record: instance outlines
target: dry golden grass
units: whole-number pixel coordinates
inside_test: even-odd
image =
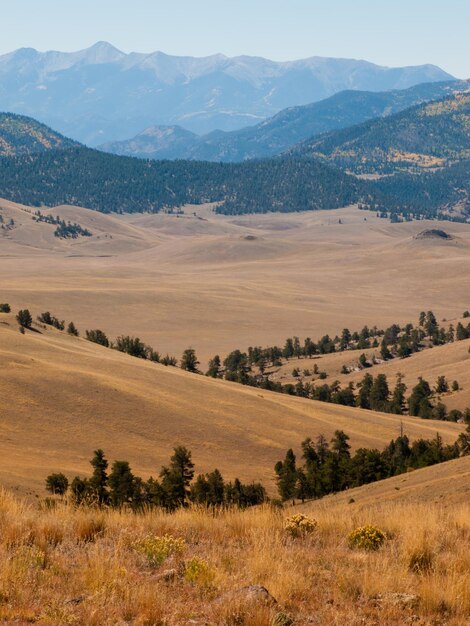
[[[228,217],[216,216],[206,207],[195,207],[197,217],[189,209],[184,217],[161,215],[104,215],[81,208],[61,207],[48,211],[78,222],[92,231],[94,237],[62,242],[53,237],[54,226],[32,222],[31,215],[6,201],[0,201],[4,218],[13,217],[18,227],[0,237],[1,272],[0,296],[17,308],[28,306],[36,311],[50,310],[62,318],[73,319],[80,329],[100,327],[112,336],[131,332],[161,351],[179,354],[191,344],[204,364],[216,353],[223,355],[236,348],[246,349],[250,344],[274,345],[294,334],[315,339],[326,333],[334,336],[346,326],[355,331],[365,324],[383,326],[415,320],[420,310],[434,309],[440,316],[453,317],[469,307],[470,275],[462,270],[470,259],[470,225],[429,222],[394,224],[353,208],[332,211]],[[441,227],[456,237],[447,242],[413,240],[413,236],[429,227]]]
[[[7,623],[83,624],[101,626],[122,624],[179,626],[187,624],[266,626],[291,623],[301,626],[311,624],[388,626],[392,624],[406,624],[462,626],[470,620],[470,508],[469,503],[446,509],[421,503],[362,507],[318,503],[312,511],[318,525],[312,534],[293,539],[285,530],[285,519],[294,509],[277,510],[267,507],[255,510],[211,513],[196,509],[168,515],[155,510],[142,515],[116,511],[76,510],[60,504],[54,509],[37,511],[2,492],[0,498],[0,622]],[[184,540],[184,549],[159,565],[152,565],[136,547],[143,539],[167,535]],[[378,526],[388,538],[377,552],[350,549],[347,536],[353,529],[368,524]],[[248,585],[264,585],[278,603],[268,606],[253,604],[237,591]]]
[[[363,446],[382,448],[400,433],[401,424],[412,439],[419,437],[433,438],[438,430],[447,444],[453,442],[462,429],[460,425],[385,414],[317,402],[247,387],[221,380],[215,380],[134,358],[52,329],[39,328],[40,332],[19,333],[13,314],[3,315],[0,319],[0,479],[4,486],[44,494],[44,478],[51,472],[64,471],[69,477],[90,472],[89,460],[94,449],[102,447],[110,459],[128,460],[136,473],[144,477],[155,476],[168,460],[174,445],[184,444],[192,450],[197,471],[209,471],[217,467],[229,480],[239,476],[243,481],[260,480],[272,491],[275,462],[284,456],[289,447],[299,448],[301,440],[323,433],[330,439],[337,428],[349,433],[354,448]]]

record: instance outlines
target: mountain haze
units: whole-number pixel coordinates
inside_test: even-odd
[[[256,123],[287,107],[314,102],[345,89],[380,90],[407,88],[418,83],[449,80],[453,77],[433,65],[399,68],[386,68],[364,61],[315,57],[298,61],[276,62],[261,58],[244,56],[229,58],[220,54],[202,58],[169,56],[161,52],[125,54],[106,42],[100,42],[88,49],[71,53],[54,51],[40,52],[26,47],[0,57],[0,109],[32,116],[73,138],[91,145],[127,138],[152,125],[178,125],[197,133],[206,133],[215,129],[232,130]]]
[[[131,139],[103,144],[100,149],[117,154],[144,158],[169,159],[177,158],[229,162],[277,155],[300,142],[322,133],[355,125],[373,118],[388,116],[415,105],[468,89],[470,85],[469,81],[452,81],[439,83],[425,83],[403,90],[380,92],[346,90],[320,101],[301,106],[290,107],[255,125],[231,132],[216,131],[200,137],[177,126],[169,127],[149,127]]]

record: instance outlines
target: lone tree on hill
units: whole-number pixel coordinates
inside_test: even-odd
[[[181,361],[181,369],[191,372],[196,373],[198,372],[198,368],[199,362],[197,358],[195,350],[192,348],[187,348],[183,353]]]
[[[78,337],[79,335],[79,333],[73,321],[71,321],[68,326],[67,329],[67,333],[70,335]]]
[[[24,309],[19,311],[16,317],[16,319],[18,323],[21,327],[30,329],[32,325],[32,317],[28,309]]]

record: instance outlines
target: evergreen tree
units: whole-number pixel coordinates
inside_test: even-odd
[[[109,493],[111,504],[115,507],[120,507],[133,501],[134,493],[135,492],[134,477],[127,461],[114,461],[108,481],[110,489],[110,493]]]
[[[49,475],[46,479],[46,488],[51,494],[63,496],[66,492],[69,486],[69,482],[66,476],[62,473],[56,473]]]
[[[370,394],[370,406],[372,410],[387,412],[389,409],[389,398],[390,394],[386,376],[385,374],[379,374],[374,380]]]
[[[407,387],[403,381],[403,377],[401,373],[398,373],[394,391],[392,397],[390,408],[391,413],[399,415],[403,415],[405,411],[406,403],[405,392],[406,394]]]
[[[366,373],[362,381],[358,384],[359,390],[357,398],[357,404],[360,408],[369,409],[371,408],[371,404],[370,397],[373,384],[373,379],[372,374]]]
[[[221,362],[220,356],[219,355],[215,355],[209,362],[209,366],[207,372],[206,371],[206,376],[217,378],[220,376]]]
[[[18,311],[16,318],[16,319],[20,327],[30,329],[32,325],[32,317],[28,309]]]
[[[108,479],[107,470],[108,466],[108,462],[105,457],[104,453],[102,449],[97,449],[94,453],[94,455],[90,462],[93,468],[93,473],[89,483],[90,488],[99,506],[107,503],[109,494],[107,489]]]
[[[432,395],[432,392],[428,382],[421,377],[419,377],[419,381],[413,389],[408,401],[409,405],[409,411],[410,415],[426,418],[430,418],[432,415],[432,405],[430,399]]]
[[[161,482],[162,488],[165,494],[165,506],[169,509],[173,509],[187,506],[190,494],[190,484],[194,476],[194,464],[191,458],[191,452],[183,446],[178,446],[174,448],[174,452],[170,460],[170,466],[162,468],[160,475],[162,480]]]
[[[67,329],[67,333],[70,335],[79,337],[79,333],[72,320],[68,325]]]
[[[186,349],[183,353],[181,360],[180,368],[189,372],[196,373],[198,372],[198,368],[199,362],[197,359],[195,350],[191,347]]]
[[[288,449],[284,462],[280,461],[276,464],[275,469],[277,476],[278,491],[283,501],[294,500],[296,493],[297,479],[296,458],[292,449]]]

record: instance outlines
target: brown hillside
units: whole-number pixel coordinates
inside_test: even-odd
[[[156,475],[161,465],[168,460],[172,446],[182,442],[192,450],[198,472],[217,467],[228,477],[240,476],[244,480],[261,479],[272,487],[273,466],[289,446],[298,446],[303,438],[323,432],[329,438],[338,427],[349,433],[354,447],[367,446],[382,447],[399,433],[401,420],[410,437],[433,437],[438,430],[447,442],[454,441],[461,429],[458,425],[389,415],[324,404],[243,387],[234,383],[210,379],[137,359],[54,330],[27,331],[21,336],[12,315],[0,315],[0,429],[0,479],[4,485],[42,492],[44,476],[53,471],[65,471],[69,476],[89,471],[88,460],[93,449],[103,446],[110,459],[128,459],[136,472],[144,476]]]
[[[229,217],[215,216],[208,207],[189,207],[184,216],[152,215],[101,215],[83,208],[65,207],[50,210],[91,229],[93,237],[74,240],[56,240],[51,224],[35,224],[25,212],[10,203],[0,202],[0,213],[6,217],[14,212],[21,226],[0,235],[0,294],[16,309],[26,305],[38,312],[49,309],[61,318],[73,319],[80,329],[100,327],[113,337],[122,333],[133,333],[160,351],[178,355],[191,344],[203,363],[217,353],[224,355],[235,348],[281,343],[288,335],[317,338],[326,333],[333,335],[345,328],[359,329],[365,324],[383,326],[415,320],[420,310],[434,309],[439,316],[453,317],[469,307],[470,275],[462,270],[470,260],[470,225],[419,221],[394,225],[369,213],[350,208],[333,211]],[[446,245],[426,245],[412,238],[424,229],[442,227],[457,239]]]

